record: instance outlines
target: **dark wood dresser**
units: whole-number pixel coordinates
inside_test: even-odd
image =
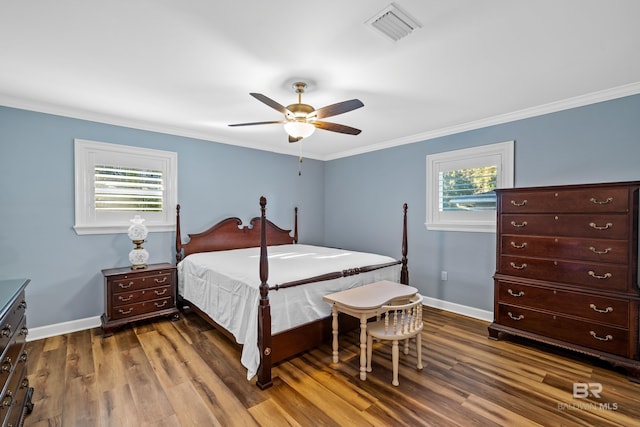
[[[29,385],[29,381],[27,377],[27,363],[28,357],[25,347],[28,330],[26,326],[26,308],[25,289],[30,280],[26,279],[15,279],[11,280],[0,280],[0,347],[2,351],[0,366],[0,384],[2,384],[2,393],[0,399],[0,425],[5,426],[22,426],[26,414],[31,413],[33,406],[31,402],[33,390]]]
[[[105,311],[101,319],[104,336],[112,335],[114,329],[132,322],[158,316],[171,316],[175,319],[179,319],[179,312],[176,305],[176,266],[167,263],[150,265],[145,269],[133,270],[129,267],[106,269],[101,271],[104,277]]]
[[[640,182],[505,189],[497,190],[497,248],[494,303],[494,321],[489,327],[489,338],[498,339],[501,332],[520,336],[591,355],[626,369],[630,380],[640,383],[639,338],[639,316],[640,290],[638,286],[638,192]]]

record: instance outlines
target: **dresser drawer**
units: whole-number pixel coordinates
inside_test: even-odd
[[[118,307],[135,303],[169,296],[173,297],[175,287],[172,285],[166,285],[152,288],[119,293],[114,293],[112,296],[112,307]]]
[[[582,346],[629,358],[632,357],[629,339],[629,330],[612,326],[597,324],[565,317],[560,314],[556,314],[504,304],[499,304],[497,318],[499,323],[504,325]]]
[[[613,240],[565,237],[546,237],[523,235],[502,235],[500,242],[501,246],[499,249],[502,254],[519,256],[552,258],[557,259],[568,259],[590,261],[605,263],[627,264],[629,255],[628,242],[624,240]]]
[[[630,235],[628,215],[624,214],[505,214],[500,217],[502,234],[553,236],[565,236],[585,238],[628,240]]]
[[[500,256],[499,273],[509,275],[556,282],[571,284],[594,289],[622,291],[626,291],[629,280],[627,265],[611,264],[601,264],[572,261],[566,261],[508,256]]]
[[[6,422],[2,425],[11,426],[18,426],[22,413],[21,407],[26,398],[29,387],[29,382],[26,377],[27,373],[26,364],[25,362],[18,367],[22,369],[17,370],[12,378],[11,383],[0,399],[3,410],[0,414],[0,417]]]
[[[498,281],[498,299],[499,303],[563,313],[569,316],[579,317],[586,320],[604,323],[623,328],[629,328],[630,301],[582,293],[534,286],[504,281]]]
[[[124,275],[113,277],[110,282],[111,289],[111,293],[126,292],[151,288],[163,285],[174,285],[174,272],[170,270],[166,271],[159,271],[143,275],[137,274]]]
[[[25,326],[25,318],[22,318],[22,321],[17,325],[16,331],[13,335],[11,341],[5,349],[3,350],[0,362],[0,391],[2,385],[7,383],[18,366],[23,366],[26,361],[26,354],[24,351],[26,340],[27,330]]]
[[[170,297],[150,300],[134,304],[124,305],[113,309],[111,319],[119,319],[133,317],[138,315],[150,313],[166,309],[174,308],[175,306],[173,295]]]
[[[12,336],[18,330],[18,325],[22,320],[25,315],[26,308],[25,295],[23,290],[18,296],[9,309],[6,316],[0,321],[0,349],[5,348],[10,341]]]
[[[629,190],[625,187],[611,187],[605,188],[558,189],[548,190],[521,191],[505,192],[501,198],[500,207],[502,212],[516,213],[568,212],[626,212],[630,211]]]

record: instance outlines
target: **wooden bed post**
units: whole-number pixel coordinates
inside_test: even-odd
[[[258,369],[258,378],[256,384],[260,389],[265,389],[273,385],[271,376],[272,360],[271,355],[272,351],[271,346],[271,320],[270,307],[268,295],[269,287],[267,283],[268,275],[268,264],[266,234],[266,199],[263,195],[260,199],[261,212],[260,259],[259,267],[260,269],[260,296],[258,316],[258,348],[260,355],[260,365]]]
[[[402,246],[402,261],[401,276],[400,280],[402,284],[409,285],[409,274],[407,264],[407,254],[408,250],[407,237],[407,213],[408,207],[407,203],[403,203],[403,223]]]
[[[180,206],[181,205],[177,204],[176,209],[176,242],[175,246],[176,252],[176,263],[179,263],[182,259],[182,244],[180,228]]]

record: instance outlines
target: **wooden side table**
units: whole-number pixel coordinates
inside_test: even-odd
[[[176,305],[177,283],[176,274],[176,266],[167,263],[149,265],[146,269],[133,270],[129,267],[107,269],[101,270],[104,277],[105,305],[105,311],[101,318],[104,337],[112,335],[114,329],[134,321],[160,316],[173,316],[173,320],[179,319],[179,311]]]
[[[332,322],[333,340],[332,344],[333,354],[333,363],[338,363],[338,312],[342,312],[360,319],[360,346],[361,350],[360,365],[360,380],[366,380],[366,370],[367,320],[376,314],[377,310],[384,305],[406,301],[417,293],[417,289],[414,287],[389,281],[380,281],[324,296],[323,301],[332,304]]]

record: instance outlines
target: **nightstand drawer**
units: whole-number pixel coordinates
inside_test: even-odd
[[[114,319],[119,319],[131,317],[171,308],[174,307],[173,297],[167,297],[169,298],[157,299],[134,304],[125,305],[120,307],[114,308],[111,318]]]
[[[133,291],[150,288],[163,285],[174,285],[174,271],[160,271],[155,273],[142,276],[138,274],[137,275],[131,274],[120,277],[114,278],[110,285],[111,285],[111,293]]]
[[[167,285],[165,286],[153,288],[113,294],[112,299],[112,306],[117,307],[125,305],[129,305],[134,303],[165,297],[174,297],[174,285]]]

